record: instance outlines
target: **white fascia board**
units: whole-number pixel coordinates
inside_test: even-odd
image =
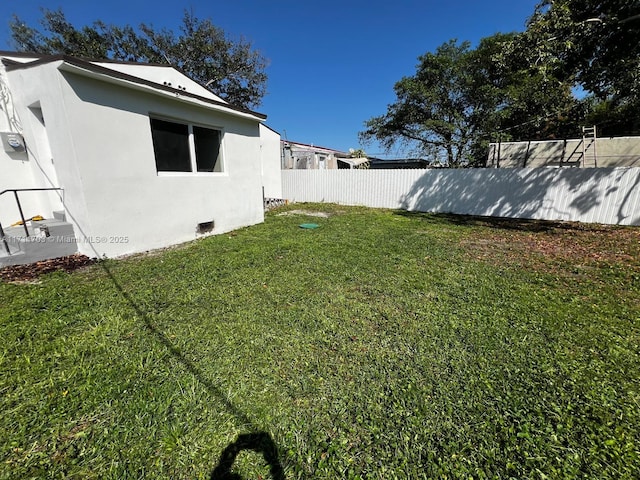
[[[150,93],[183,102],[192,105],[194,105],[235,116],[260,122],[264,119],[220,105],[216,105],[193,97],[182,95],[177,91],[173,92],[164,90],[148,85],[116,77],[103,73],[96,72],[85,68],[62,61],[58,67],[58,70],[76,74],[86,77]]]
[[[25,55],[20,55],[2,54],[4,55],[0,55],[0,59],[5,59],[13,61],[19,63],[27,63],[39,60],[41,57],[38,55],[29,56]]]

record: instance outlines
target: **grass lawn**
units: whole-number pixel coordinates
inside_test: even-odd
[[[640,229],[493,220],[325,205],[293,205],[270,213],[263,224],[150,255],[100,263],[74,273],[50,273],[34,284],[0,283],[0,478],[130,479],[153,478],[189,479],[230,478],[256,479],[531,478],[636,478],[640,469]],[[328,218],[281,214],[296,208],[330,213]],[[316,222],[321,228],[304,231],[298,224]]]

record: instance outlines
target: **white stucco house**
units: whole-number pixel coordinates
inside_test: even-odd
[[[280,153],[280,135],[264,125],[265,115],[231,105],[170,66],[87,60],[62,55],[56,56],[0,52],[0,192],[9,190],[0,196],[0,222],[6,233],[21,216],[28,219],[36,215],[70,223],[78,251],[89,256],[116,256],[158,248],[194,239],[203,234],[221,233],[264,221],[263,196],[281,198]],[[0,243],[0,264],[19,263],[16,259],[26,242],[6,246]],[[33,235],[46,237],[43,242],[55,243],[56,235],[36,229]],[[54,190],[19,191],[20,214],[13,189],[58,188]]]

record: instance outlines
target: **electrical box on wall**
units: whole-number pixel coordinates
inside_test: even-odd
[[[0,132],[0,137],[4,151],[10,153],[21,152],[25,152],[25,146],[24,139],[21,134],[17,133],[9,132]]]

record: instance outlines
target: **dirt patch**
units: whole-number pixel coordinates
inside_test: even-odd
[[[84,255],[75,254],[69,256],[61,257],[23,265],[8,266],[0,269],[0,280],[6,282],[29,282],[35,280],[44,274],[59,271],[70,272],[86,266],[95,263],[97,259],[92,259]]]
[[[564,263],[575,265],[615,264],[640,270],[640,228],[626,227],[576,224],[546,225],[539,230],[529,228],[523,231],[503,229],[483,231],[481,236],[466,239],[461,243],[469,249],[474,257],[485,260],[493,260],[502,259],[507,255],[512,258],[516,258],[518,264],[532,267],[537,264]]]
[[[284,216],[301,215],[313,217],[328,218],[332,215],[330,213],[324,212],[304,210],[292,210],[285,212],[280,213],[276,216]]]

